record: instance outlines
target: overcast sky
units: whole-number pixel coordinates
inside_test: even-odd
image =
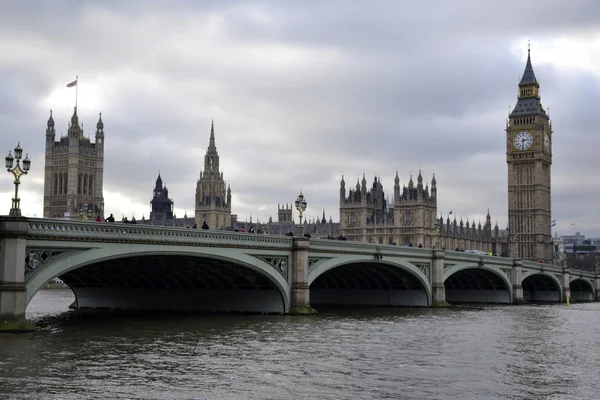
[[[435,172],[438,185],[438,211],[482,221],[488,209],[502,229],[507,225],[507,173],[504,130],[509,107],[516,103],[517,85],[525,66],[529,38],[534,71],[540,83],[543,102],[553,122],[552,214],[558,234],[580,233],[600,237],[600,112],[600,1],[517,0],[387,1],[15,1],[3,0],[0,5],[0,151],[7,153],[19,140],[32,161],[32,169],[21,185],[22,208],[25,215],[42,217],[45,128],[50,108],[54,110],[57,136],[65,132],[74,106],[75,89],[65,86],[79,75],[79,113],[86,135],[93,137],[99,111],[103,113],[106,136],[104,182],[105,212],[149,217],[151,193],[159,170],[168,187],[178,216],[193,215],[195,188],[208,142],[212,117],[223,175],[233,190],[233,211],[241,220],[277,218],[277,203],[292,203],[301,189],[307,198],[309,219],[320,216],[323,209],[337,221],[339,217],[339,183],[343,173],[349,189],[364,172],[369,183],[378,175],[391,199],[396,170],[403,185],[421,169],[427,183]],[[14,188],[10,173],[0,175],[0,205],[7,214]]]

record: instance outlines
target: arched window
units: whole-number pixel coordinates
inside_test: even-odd
[[[86,173],[83,178],[83,195],[86,195],[87,193],[87,186],[88,176]]]
[[[61,174],[63,173],[59,174],[59,194],[62,194],[63,192],[63,174]]]
[[[94,176],[90,175],[88,177],[88,193],[91,197],[93,194],[93,177]]]
[[[66,194],[67,193],[68,183],[68,175],[66,172],[64,175],[64,188],[63,186],[64,192],[62,193]]]
[[[78,194],[81,195],[82,193],[82,174],[80,173],[78,177]]]
[[[54,192],[53,190],[54,195],[57,195],[58,193],[58,174],[54,174]]]

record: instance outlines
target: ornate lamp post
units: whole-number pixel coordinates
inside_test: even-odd
[[[301,191],[295,202],[296,209],[297,209],[299,213],[300,225],[300,232],[301,236],[303,234],[302,215],[305,210],[306,210],[307,204],[307,203]]]
[[[20,204],[20,200],[18,196],[18,186],[20,183],[20,177],[27,174],[30,169],[31,161],[29,160],[27,154],[23,162],[23,168],[21,168],[20,162],[22,155],[23,150],[20,146],[20,141],[17,146],[14,150],[14,159],[9,150],[9,155],[5,159],[5,166],[8,172],[11,172],[14,176],[15,192],[15,196],[12,200],[12,206],[9,215],[19,217],[17,216],[21,216]],[[13,169],[13,163],[16,159],[16,165]]]

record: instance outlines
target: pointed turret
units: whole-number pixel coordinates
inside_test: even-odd
[[[400,200],[400,182],[398,172],[397,170],[396,173],[394,180],[394,204],[397,204]]]
[[[541,115],[548,119],[546,112],[543,108],[540,99],[539,88],[540,86],[535,76],[532,65],[531,58],[530,49],[528,49],[528,55],[524,73],[518,85],[519,89],[518,101],[509,116],[510,118],[526,116],[532,116]]]
[[[340,200],[341,202],[345,201],[345,196],[346,192],[345,187],[345,182],[343,174],[340,183]]]
[[[538,83],[534,73],[531,61],[530,49],[529,47],[526,65],[523,75],[519,84],[519,87],[523,87],[532,86],[532,85],[539,88],[539,83]]]
[[[97,130],[98,132],[103,131],[104,127],[104,124],[102,120],[102,114],[100,111],[99,115],[99,119],[97,123]]]
[[[209,148],[214,148],[216,147],[215,143],[214,126],[214,120],[211,120],[211,129],[209,141]]]
[[[327,222],[325,214],[325,209],[323,209],[322,217],[321,222],[321,223],[325,223]]]
[[[50,111],[50,116],[47,122],[47,128],[50,129],[54,129],[55,123],[53,117],[53,113],[51,109]]]
[[[419,171],[417,181],[417,186],[423,187],[423,180],[420,168]]]
[[[161,179],[160,171],[156,180],[155,189],[155,191],[162,190],[163,186],[162,177]]]

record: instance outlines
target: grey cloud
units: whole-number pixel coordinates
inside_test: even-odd
[[[344,172],[348,189],[364,171],[369,182],[380,174],[387,195],[392,196],[394,173],[398,168],[402,185],[421,168],[428,183],[434,170],[438,180],[441,210],[464,216],[484,215],[488,207],[501,226],[506,219],[506,174],[504,125],[509,105],[516,102],[516,86],[525,64],[509,50],[514,40],[527,37],[544,39],[591,32],[596,26],[599,5],[590,1],[567,3],[542,1],[490,3],[463,0],[454,2],[337,2],[172,2],[96,2],[10,3],[0,13],[1,43],[17,43],[22,52],[1,62],[0,130],[17,134],[0,136],[0,145],[9,150],[18,136],[36,155],[35,165],[42,165],[46,111],[42,104],[50,91],[75,76],[102,89],[100,110],[79,105],[87,134],[92,136],[98,111],[103,111],[106,128],[105,190],[120,193],[146,207],[135,214],[148,213],[148,203],[158,169],[167,183],[177,208],[193,214],[194,191],[209,136],[210,120],[214,117],[221,165],[234,193],[234,209],[241,217],[276,218],[276,203],[292,202],[301,189],[307,195],[310,215],[321,215],[323,208],[337,220],[340,176]],[[598,118],[593,107],[600,92],[597,76],[561,70],[537,62],[533,48],[534,67],[541,82],[544,106],[550,105],[555,131],[554,154],[553,218],[561,220],[599,220],[590,200],[599,195],[596,174],[588,174],[596,165]],[[57,109],[57,127],[66,128],[70,105],[51,105]],[[572,193],[571,180],[590,187],[585,196]],[[600,234],[600,227],[589,224],[587,234]],[[119,203],[106,206],[118,211]]]

